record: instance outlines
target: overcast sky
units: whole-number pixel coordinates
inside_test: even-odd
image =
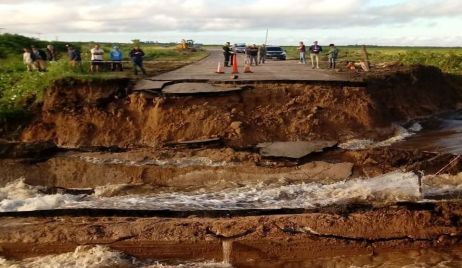
[[[264,43],[266,30],[269,29],[268,44],[293,45],[302,40],[309,43],[317,39],[321,44],[334,43],[341,45],[354,44],[428,46],[462,46],[462,0],[304,0],[256,0],[252,1],[234,0],[228,1],[206,0],[103,0],[97,1],[75,0],[0,0],[0,27],[2,32],[16,33],[48,40],[75,41],[128,42],[133,39],[140,39],[146,41],[177,42],[183,38],[206,44],[221,44],[227,41],[234,43]]]

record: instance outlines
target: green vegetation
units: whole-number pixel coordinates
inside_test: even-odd
[[[131,64],[125,64],[124,72],[113,72],[109,71],[97,73],[89,73],[90,50],[95,43],[71,43],[80,50],[83,63],[82,68],[73,69],[69,66],[66,46],[66,42],[47,42],[19,35],[4,34],[0,36],[0,128],[3,123],[26,117],[32,104],[41,102],[43,91],[56,80],[71,77],[85,80],[123,78],[137,78],[132,73]],[[140,45],[145,53],[145,65],[148,75],[152,75],[178,68],[193,61],[201,59],[207,55],[207,51],[201,50],[194,52],[190,50],[179,51],[174,47],[163,47],[141,43]],[[22,61],[22,49],[33,45],[44,50],[48,44],[52,44],[59,52],[59,61],[48,63],[47,72],[27,72],[26,67]],[[124,60],[130,61],[128,54],[133,44],[117,44],[123,52]],[[109,52],[112,48],[113,44],[100,43],[105,52],[105,60],[109,60]]]
[[[437,67],[446,72],[451,73],[460,73],[462,70],[462,48],[451,48],[429,47],[383,47],[371,46],[367,48],[369,59],[372,64],[376,64],[388,62],[398,61],[406,65],[416,64],[429,65]],[[339,62],[352,61],[357,61],[362,59],[362,47],[358,46],[344,46],[339,48]],[[296,47],[285,47],[289,58],[294,59],[298,59],[298,53]],[[323,46],[324,51],[322,59],[327,61],[327,54],[328,46]]]
[[[137,78],[132,73],[131,64],[126,64],[123,72],[107,72],[93,73],[89,72],[90,49],[94,46],[94,43],[73,43],[81,52],[82,59],[84,63],[81,69],[72,69],[68,63],[66,42],[49,42],[18,35],[0,34],[0,129],[3,123],[14,121],[27,117],[31,106],[41,101],[44,90],[56,80],[70,77],[85,80],[123,78]],[[423,48],[407,47],[376,47],[372,46],[367,48],[371,64],[398,61],[404,64],[419,64],[436,66],[449,73],[458,74],[462,71],[462,48],[435,48],[427,47]],[[175,46],[163,47],[157,45],[139,43],[145,53],[145,66],[149,75],[153,75],[178,68],[191,62],[201,59],[207,55],[207,51],[178,50]],[[59,52],[60,59],[56,62],[48,63],[48,72],[27,72],[25,66],[22,62],[22,48],[33,45],[44,50],[47,44],[52,44]],[[349,46],[347,47],[339,47],[339,62],[354,61],[361,59],[361,46]],[[128,53],[134,44],[117,44],[123,52],[124,60],[129,61]],[[297,59],[298,55],[296,47],[285,47],[288,54],[288,58]],[[105,60],[109,59],[108,53],[114,44],[108,43],[100,43],[105,52]],[[326,53],[323,53],[323,60],[327,60]],[[324,46],[325,52],[329,48]]]

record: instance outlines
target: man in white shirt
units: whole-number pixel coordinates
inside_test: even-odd
[[[104,51],[105,50],[101,49],[99,44],[95,44],[95,47],[90,50],[91,54],[91,71],[94,72],[94,71],[99,72],[100,68],[100,67],[102,64],[103,59]]]
[[[23,62],[26,66],[27,67],[27,71],[32,71],[34,67],[33,61],[30,50],[27,48],[23,48],[24,53],[23,54]]]

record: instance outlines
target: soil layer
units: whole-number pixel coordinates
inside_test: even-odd
[[[123,89],[120,82],[92,85],[79,81],[60,82],[46,92],[41,113],[33,123],[22,132],[22,140],[29,142],[51,141],[62,147],[102,146],[133,147],[140,146],[159,147],[168,142],[220,138],[226,145],[239,148],[245,148],[262,142],[277,141],[315,140],[319,139],[343,141],[354,138],[378,138],[392,135],[391,123],[455,108],[461,98],[459,92],[450,84],[439,70],[429,67],[416,67],[382,76],[365,79],[364,86],[345,86],[340,83],[275,83],[255,82],[248,85],[251,89],[231,94],[212,96],[166,97],[150,97],[141,93],[130,94],[128,98],[119,98]]]
[[[92,83],[76,80],[59,81],[44,94],[44,103],[34,120],[23,131],[19,142],[0,141],[0,187],[23,176],[28,184],[67,188],[92,188],[108,185],[119,185],[102,195],[151,194],[159,192],[215,191],[259,183],[277,183],[292,184],[306,182],[332,183],[361,177],[372,177],[396,170],[435,173],[453,159],[453,155],[392,148],[380,148],[350,151],[334,147],[297,159],[263,157],[255,146],[262,142],[330,140],[334,143],[357,139],[381,140],[394,136],[395,123],[458,108],[462,99],[459,88],[453,84],[437,68],[417,66],[402,68],[391,73],[370,75],[362,83],[316,82],[246,82],[244,91],[214,95],[170,96],[131,93],[128,79]],[[230,259],[233,264],[244,265],[257,259],[294,261],[338,255],[371,254],[379,251],[460,245],[462,217],[462,204],[459,200],[435,203],[402,203],[378,207],[368,204],[326,207],[312,210],[275,211],[271,214],[218,211],[207,213],[190,211],[184,216],[126,214],[122,215],[88,215],[47,212],[42,215],[0,214],[0,256],[19,258],[72,251],[79,245],[107,245],[135,256],[159,259]],[[443,171],[457,174],[462,168],[461,161],[454,161]],[[223,87],[235,87],[235,83],[222,83]]]
[[[153,217],[141,218],[119,217],[56,217],[22,218],[20,223],[17,218],[5,217],[0,218],[0,254],[7,257],[22,258],[37,255],[67,252],[73,250],[76,246],[98,244],[121,250],[135,256],[159,259],[210,259],[221,260],[223,256],[222,244],[232,243],[231,260],[237,263],[257,259],[297,260],[344,254],[362,254],[395,249],[426,247],[442,247],[459,243],[462,232],[461,226],[462,204],[445,202],[436,204],[407,204],[363,210],[351,208],[346,210],[341,208],[304,214],[236,217],[202,218],[192,216],[185,218],[161,218]]]

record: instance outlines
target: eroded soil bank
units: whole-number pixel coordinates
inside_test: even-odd
[[[223,260],[223,243],[232,244],[229,255],[231,262],[238,265],[257,259],[266,260],[297,260],[337,255],[361,254],[400,249],[427,247],[441,247],[459,244],[462,233],[461,224],[462,208],[460,203],[443,202],[436,204],[405,204],[387,207],[366,209],[352,206],[348,208],[334,207],[329,210],[301,214],[283,215],[205,218],[191,216],[187,218],[165,218],[151,217],[141,218],[119,217],[31,217],[22,219],[7,217],[0,218],[0,242],[2,255],[16,258],[71,251],[78,245],[93,244],[106,245],[139,257],[159,259],[187,259],[191,260],[206,259]]]
[[[134,93],[125,98],[118,97],[124,84],[121,80],[110,83],[92,85],[79,81],[61,81],[46,92],[41,113],[37,118],[21,135],[22,140],[28,142],[51,141],[62,147],[103,146],[132,147],[141,146],[158,147],[168,142],[214,138],[221,138],[226,146],[244,148],[261,142],[276,141],[313,140],[319,139],[344,141],[354,138],[383,138],[392,134],[391,123],[455,108],[461,99],[458,89],[448,82],[442,73],[435,68],[418,66],[386,75],[367,78],[364,83],[343,85],[342,83],[273,83],[255,82],[247,85],[251,88],[240,92],[219,96],[157,97],[148,97],[144,94]]]
[[[385,140],[395,135],[396,123],[458,108],[462,99],[460,88],[434,67],[404,67],[395,72],[369,76],[364,82],[342,83],[254,82],[246,85],[246,90],[227,94],[184,96],[157,96],[129,91],[129,80],[119,80],[108,83],[93,83],[71,80],[58,82],[45,93],[43,106],[32,123],[23,131],[19,142],[0,141],[0,186],[23,177],[27,184],[63,188],[87,188],[108,187],[102,196],[107,197],[131,195],[135,197],[169,193],[232,191],[250,185],[286,185],[311,184],[328,185],[363,178],[371,178],[395,171],[433,174],[445,167],[444,173],[457,174],[462,170],[462,161],[450,154],[386,147],[351,150],[333,146],[297,159],[263,156],[255,146],[260,142],[329,140],[340,143],[356,139]],[[428,203],[418,189],[414,189],[419,197],[408,202],[374,203],[367,195],[361,199],[361,204],[336,204],[309,210],[303,209],[263,214],[221,210],[159,215],[122,214],[100,215],[96,212],[88,215],[53,215],[53,210],[38,216],[0,214],[0,256],[20,258],[73,251],[78,245],[104,245],[142,258],[197,260],[229,260],[236,266],[251,267],[254,260],[292,261],[343,255],[370,254],[383,251],[414,248],[441,248],[461,244],[462,204],[457,200]],[[297,198],[296,192],[281,192],[281,199]],[[192,140],[213,140],[206,144],[180,144]],[[460,181],[455,179],[446,185],[458,187]]]
[[[296,161],[283,159],[265,158],[255,152],[236,151],[230,148],[221,148],[169,149],[156,150],[140,149],[123,152],[81,152],[71,151],[48,154],[44,153],[39,157],[26,157],[0,159],[2,174],[0,181],[1,186],[22,177],[29,185],[40,185],[50,187],[75,188],[92,188],[108,185],[120,185],[113,195],[136,193],[152,193],[166,191],[182,192],[199,190],[214,191],[245,185],[261,183],[272,184],[282,181],[287,184],[318,182],[328,184],[360,177],[373,177],[397,170],[429,173],[434,174],[449,163],[455,156],[448,154],[440,154],[428,152],[408,151],[390,148],[378,148],[353,151],[334,150],[316,154]],[[456,160],[444,172],[456,174],[462,170],[462,160]]]

